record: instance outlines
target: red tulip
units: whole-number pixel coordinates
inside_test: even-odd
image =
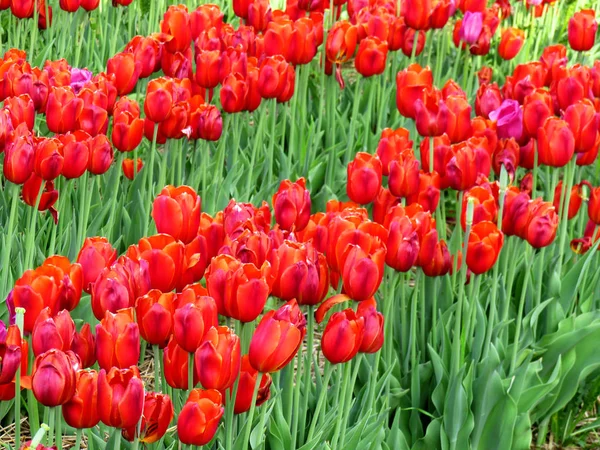
[[[183,444],[196,445],[202,446],[211,441],[217,430],[220,420],[224,413],[221,394],[215,390],[206,390],[194,389],[190,393],[186,402],[178,416],[177,425],[178,438]]]
[[[348,197],[353,201],[362,204],[367,204],[373,201],[377,195],[382,181],[382,164],[378,157],[362,152],[356,154],[354,160],[348,164],[347,171],[348,179],[346,189]]]
[[[136,364],[139,359],[140,349],[140,334],[138,325],[133,321],[133,308],[119,310],[116,314],[106,310],[105,315],[100,324],[96,325],[96,352],[99,366],[105,370],[109,370],[114,367],[122,369]]]
[[[73,133],[69,133],[61,135],[57,135],[57,139],[62,143],[62,153],[64,160],[62,171],[62,175],[68,179],[75,179],[81,177],[87,169],[89,164],[90,152],[87,140],[91,137],[86,132],[79,130]]]
[[[144,165],[142,159],[138,157],[135,163],[135,169],[134,168],[134,160],[129,158],[125,158],[122,162],[122,169],[125,176],[126,177],[131,180],[134,180],[136,174],[140,172]]]
[[[570,194],[569,192],[570,198],[568,212],[568,220],[573,219],[578,213],[582,203],[582,184],[577,184],[572,187]],[[553,194],[554,194],[553,201],[553,205],[556,211],[560,211],[560,204],[563,187],[562,179],[558,183]],[[563,202],[565,201],[563,198]]]
[[[289,231],[301,231],[308,223],[310,216],[311,202],[310,193],[306,188],[305,178],[301,178],[293,183],[289,180],[282,181],[277,192],[273,195],[272,202],[276,221],[282,229]]]
[[[94,370],[83,370],[79,369],[76,375],[76,388],[75,395],[66,403],[62,406],[62,413],[66,423],[70,426],[77,429],[92,428],[96,426],[99,422],[98,405],[98,373]]]
[[[431,71],[428,67],[424,68],[417,64],[411,64],[410,66],[397,74],[396,79],[396,104],[400,114],[406,117],[415,119],[416,115],[416,110],[415,105],[418,100],[425,101],[425,91],[432,88],[433,84],[433,76]]]
[[[569,125],[566,121],[553,117],[549,117],[538,131],[537,136],[539,160],[540,164],[556,167],[561,167],[566,165],[572,158],[575,150],[575,139]]]
[[[390,163],[405,150],[412,149],[413,143],[409,138],[409,131],[406,129],[401,127],[395,130],[387,128],[382,131],[376,152],[382,164],[382,174],[388,177],[390,168]]]
[[[250,363],[248,354],[241,357],[240,374],[238,384],[237,394],[234,400],[235,401],[234,414],[241,414],[248,411],[251,406],[254,388],[258,378],[258,371],[254,369]],[[264,372],[261,376],[256,402],[257,407],[267,401],[270,396],[270,388],[272,381],[270,374]]]
[[[84,106],[83,100],[77,97],[70,87],[52,87],[48,97],[46,112],[46,119],[48,128],[51,132],[58,133],[65,133],[76,129],[79,118]]]
[[[169,185],[164,188],[154,201],[153,206],[152,215],[159,233],[165,233],[170,235],[186,244],[190,242],[196,237],[200,221],[201,207],[201,200],[197,193],[191,188],[187,186],[176,187]]]
[[[71,350],[81,359],[81,368],[87,368],[92,366],[96,361],[96,349],[95,338],[91,331],[89,323],[85,323],[82,327],[80,332],[74,332],[73,339],[71,345]]]
[[[398,155],[395,159],[390,162],[389,169],[389,177],[388,181],[390,192],[397,197],[408,197],[417,193],[419,185],[419,162],[415,157],[412,149],[408,149]]]
[[[163,19],[160,24],[161,28],[161,32],[172,36],[172,39],[168,40],[165,45],[166,51],[173,53],[185,51],[187,47],[189,47],[192,40],[190,17],[186,6],[182,5],[171,5],[165,13]]]
[[[66,353],[60,350],[52,349],[36,357],[32,373],[31,385],[33,393],[37,401],[43,405],[49,407],[53,407],[65,404],[75,395],[76,389],[76,372],[79,368],[79,361],[77,356],[70,351]]]
[[[241,353],[240,340],[228,327],[217,326],[219,327],[212,327],[207,333],[204,341],[195,352],[195,365],[199,380],[202,386],[206,389],[214,389],[222,391],[232,387],[240,372]]]
[[[334,313],[330,318],[324,330],[321,342],[321,346],[323,354],[328,361],[333,364],[343,363],[349,361],[357,354],[361,347],[365,330],[364,317],[358,315],[351,309],[346,309],[342,311]]]
[[[139,431],[139,436],[136,435],[137,431],[135,426],[123,429],[122,433],[126,440],[132,441],[138,438],[140,442],[147,444],[151,444],[156,442],[164,436],[174,416],[174,410],[172,401],[168,395],[154,392],[146,392]]]
[[[589,51],[594,45],[596,32],[598,27],[598,24],[595,18],[595,11],[591,9],[578,11],[574,14],[569,21],[568,28],[568,38],[571,48],[576,51]]]
[[[189,381],[188,379],[189,353],[179,346],[174,338],[171,338],[167,347],[165,347],[163,355],[163,363],[165,379],[168,385],[176,389],[183,389],[187,390]],[[194,387],[198,382],[198,370],[193,370],[194,375],[193,379]]]
[[[42,311],[36,320],[32,335],[32,347],[35,357],[51,349],[57,349],[65,352],[71,349],[71,345],[75,334],[75,325],[68,311],[64,310],[60,311],[56,316],[52,317],[50,309],[46,307]]]
[[[504,235],[496,226],[493,222],[487,221],[482,221],[473,225],[469,238],[466,262],[469,268],[473,273],[478,275],[486,272],[491,269],[497,260],[502,247]]]
[[[377,303],[373,297],[360,303],[357,309],[356,316],[364,318],[364,334],[359,351],[362,353],[374,353],[380,350],[383,345],[384,339],[384,317],[376,308]]]
[[[114,367],[107,372],[104,369],[100,370],[98,378],[98,411],[100,419],[107,426],[121,429],[126,428],[135,427],[140,419],[143,411],[144,399],[144,386],[137,367],[133,366],[125,369],[121,369]]]
[[[370,36],[360,41],[355,59],[355,66],[357,71],[364,77],[369,77],[383,73],[386,67],[386,63],[388,48],[386,41],[382,41],[377,37],[370,37]]]
[[[419,238],[415,228],[411,220],[407,216],[394,218],[391,222],[388,227],[389,236],[386,244],[387,248],[386,257],[386,261],[387,265],[400,272],[407,272],[416,264],[420,248]]]
[[[174,337],[180,347],[190,353],[194,353],[200,346],[204,342],[211,327],[218,327],[217,309],[213,298],[206,296],[196,296],[191,290],[187,289],[180,296],[180,303],[173,316],[174,324]],[[181,303],[181,298],[189,296],[192,302]]]
[[[295,300],[291,300],[277,310],[272,310],[263,316],[252,337],[249,350],[249,359],[252,366],[260,373],[266,373],[277,372],[287,365],[293,358],[301,345],[306,331],[306,320]]]
[[[501,40],[498,49],[498,53],[503,60],[510,60],[517,56],[523,45],[525,40],[525,33],[520,29],[513,27],[508,27],[502,33]]]
[[[162,348],[166,345],[173,331],[173,316],[175,309],[175,302],[176,298],[174,293],[162,293],[157,290],[151,290],[144,296],[138,298],[135,305],[136,317],[140,332],[141,337],[151,345],[157,345]]]

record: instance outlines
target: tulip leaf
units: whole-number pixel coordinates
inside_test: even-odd
[[[590,264],[596,253],[600,241],[597,241],[591,249],[571,267],[565,276],[561,279],[560,302],[564,310],[570,309],[571,302],[575,295],[581,283],[586,276]]]

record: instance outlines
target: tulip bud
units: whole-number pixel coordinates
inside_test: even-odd
[[[53,407],[65,404],[73,397],[76,391],[76,372],[79,368],[80,363],[78,358],[74,353],[70,351],[66,353],[56,349],[52,349],[37,356],[34,363],[31,382],[32,390],[37,401],[48,407]]]

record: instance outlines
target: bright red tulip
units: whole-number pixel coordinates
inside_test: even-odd
[[[501,40],[498,49],[498,53],[503,60],[510,60],[517,56],[523,45],[525,40],[525,36],[524,31],[514,27],[508,27],[502,33]]]
[[[200,197],[191,187],[185,186],[176,187],[169,185],[164,188],[154,201],[152,211],[152,215],[159,233],[165,233],[170,235],[186,244],[192,241],[197,235],[200,220],[201,208],[201,201]]]
[[[321,342],[321,346],[323,354],[331,364],[337,364],[346,362],[355,357],[361,347],[365,331],[364,317],[358,315],[351,309],[346,309],[342,311],[334,313],[330,318],[324,330]]]
[[[172,401],[168,395],[154,392],[146,392],[138,437],[137,434],[136,426],[122,429],[122,433],[126,440],[133,441],[138,438],[140,442],[147,444],[151,444],[161,439],[165,434],[174,416],[174,410]]]
[[[591,9],[578,11],[574,14],[569,21],[568,28],[568,40],[572,49],[576,51],[588,51],[594,46],[596,33],[598,26],[595,16],[595,11]]]
[[[575,151],[575,141],[573,133],[569,127],[569,125],[566,121],[553,117],[549,117],[538,131],[537,135],[539,164],[547,165],[553,167],[564,167],[571,159]]]
[[[144,399],[144,386],[140,376],[139,370],[134,366],[130,366],[132,367],[121,369],[114,367],[107,372],[104,369],[100,370],[98,377],[98,411],[100,419],[107,426],[121,429],[126,428],[135,427],[140,419],[143,411]]]
[[[473,225],[469,238],[466,262],[468,267],[474,274],[478,275],[486,272],[491,269],[496,262],[503,244],[504,235],[496,226],[493,222],[487,221],[482,221]]]
[[[75,325],[68,311],[64,310],[60,311],[56,316],[52,317],[50,309],[46,307],[42,311],[36,320],[32,335],[32,347],[35,357],[51,349],[57,349],[65,352],[71,349],[71,345],[75,334]]]
[[[348,197],[353,201],[362,204],[367,204],[373,201],[377,197],[382,180],[382,164],[378,157],[364,152],[358,152],[354,160],[348,164],[347,171],[348,176],[346,189]]]
[[[241,357],[240,373],[237,394],[235,400],[234,414],[241,414],[248,411],[251,407],[254,388],[258,378],[258,371],[254,369],[250,363],[248,354]],[[267,373],[262,373],[256,401],[257,407],[267,401],[270,396],[270,388],[272,381],[271,375]],[[226,395],[222,398],[228,399]]]
[[[79,369],[76,375],[76,388],[75,395],[66,403],[62,406],[62,413],[66,423],[70,426],[77,429],[92,428],[96,426],[100,420],[98,410],[98,373],[94,370],[87,370]]]
[[[136,365],[139,359],[140,349],[140,334],[138,325],[133,321],[133,308],[130,308],[121,310],[116,313],[106,312],[104,317],[100,323],[96,326],[96,351],[99,367],[105,370],[110,370],[114,367],[122,369],[131,366]]]
[[[282,229],[289,231],[301,231],[308,223],[310,217],[311,203],[310,193],[306,188],[305,178],[301,178],[297,181],[292,183],[289,179],[282,181],[277,192],[273,195],[272,202],[274,211],[275,219]]]
[[[174,337],[180,347],[190,353],[194,353],[205,340],[210,329],[218,325],[217,308],[213,297],[192,295],[192,291],[188,289],[181,294],[179,299],[189,296],[193,301],[189,303],[180,303],[173,316],[174,324]]]
[[[240,372],[241,353],[240,339],[227,327],[219,326],[217,327],[212,327],[207,333],[204,341],[195,352],[195,367],[198,374],[198,378],[202,386],[206,389],[214,389],[223,391],[232,387]]]
[[[37,401],[43,405],[49,407],[53,407],[65,404],[75,395],[76,389],[76,372],[79,368],[80,363],[78,357],[72,352],[65,352],[56,349],[52,349],[36,357],[32,373],[31,385],[33,393]]]
[[[211,441],[218,428],[220,420],[224,413],[221,394],[215,390],[208,390],[194,389],[190,393],[186,402],[178,416],[177,425],[177,431],[179,440],[184,444],[203,446]]]

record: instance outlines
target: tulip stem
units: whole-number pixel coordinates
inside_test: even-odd
[[[225,448],[229,449],[233,448],[233,422],[235,406],[235,401],[237,396],[239,381],[240,374],[237,375],[233,388],[233,392],[231,387],[227,390],[226,395],[228,394],[227,402],[225,406],[226,411],[225,422],[225,431],[226,435]],[[257,381],[260,383],[260,380]]]
[[[310,442],[314,434],[315,430],[321,411],[323,408],[326,398],[327,398],[328,386],[331,376],[333,372],[333,366],[330,362],[325,362],[325,370],[324,377],[321,390],[319,396],[315,410],[313,418],[312,418],[306,442]]]
[[[114,450],[121,450],[121,430],[119,429],[115,429],[115,434],[116,434],[114,442]]]
[[[303,346],[301,345],[297,353],[296,358],[296,373],[295,371],[296,378],[294,386],[294,395],[293,399],[294,409],[294,413],[292,417],[291,432],[292,433],[291,448],[296,448],[297,437],[298,433],[298,425],[300,413],[300,399],[301,381],[304,375],[302,360]]]
[[[341,428],[344,416],[346,415],[343,412],[347,406],[345,403],[346,397],[346,393],[348,389],[349,382],[351,371],[351,365],[350,361],[345,363],[343,370],[343,378],[341,388],[341,395],[340,400],[338,404],[339,408],[337,416],[334,434],[331,447],[333,449],[339,448],[337,444],[340,436]]]
[[[4,248],[1,268],[2,276],[2,281],[1,283],[2,291],[0,292],[1,298],[5,298],[8,293],[7,290],[8,277],[10,272],[10,260],[13,242],[15,237],[14,233],[17,211],[18,211],[19,189],[17,185],[10,183],[11,188],[10,189],[12,198],[11,202],[9,219],[7,232],[5,235]]]
[[[55,416],[55,411],[56,407],[50,407],[49,409],[48,407],[49,423],[49,428],[47,438],[47,443],[50,448],[54,445],[54,438]]]
[[[253,392],[251,403],[246,422],[245,427],[244,437],[242,445],[243,450],[247,450],[250,438],[252,428],[252,424],[256,408],[256,404],[258,393],[262,378],[263,374],[260,372],[258,372]]]
[[[15,449],[20,449],[21,425],[21,389],[20,385],[21,371],[21,362],[17,368],[15,379]],[[19,339],[22,340],[24,324],[24,319],[25,309],[21,307],[15,307],[16,319],[16,324],[19,331]],[[21,354],[21,358],[26,358],[29,356]],[[20,342],[20,347],[22,352],[22,346]]]
[[[308,315],[308,328],[307,332],[308,336],[307,342],[306,355],[304,359],[304,371],[303,375],[304,389],[304,395],[301,413],[300,416],[300,445],[304,445],[304,440],[306,428],[306,420],[309,398],[311,393],[312,381],[311,365],[313,352],[314,332],[314,306],[309,304]]]
[[[45,182],[46,181],[42,180],[38,194],[36,200],[34,208],[31,209],[31,214],[29,227],[27,231],[26,246],[26,251],[24,268],[29,270],[34,261],[34,251],[35,249],[34,240],[37,223],[38,214],[37,214],[41,199],[45,186]]]
[[[159,346],[155,344],[153,345],[154,359],[154,371],[155,383],[154,388],[155,386],[155,392],[161,392],[161,378],[160,355],[160,351]]]
[[[190,393],[193,389],[194,387],[194,354],[192,353],[188,353],[188,390]]]
[[[509,375],[513,374],[516,367],[519,339],[520,341],[520,335],[523,316],[524,305],[531,275],[531,265],[533,264],[534,254],[531,247],[528,245],[525,250],[525,262],[524,266],[525,270],[525,277],[523,283],[519,305],[513,345],[511,363],[509,372]]]
[[[144,184],[146,184],[146,180],[148,180],[147,187],[147,197],[149,196],[151,200],[153,196],[153,186],[154,168],[156,148],[156,144],[158,133],[158,123],[154,124],[153,136],[150,154],[150,162],[145,172],[144,179]],[[150,214],[145,214],[144,221],[144,236],[148,234],[148,231]]]
[[[350,161],[354,152],[354,148],[356,128],[356,123],[357,117],[359,113],[360,99],[360,89],[362,82],[363,77],[358,75],[358,78],[355,82],[355,86],[353,99],[353,105],[352,114],[350,120],[349,136],[349,140],[347,145],[346,150],[345,164],[347,165]]]
[[[55,416],[56,438],[56,446],[58,449],[62,449],[62,406],[53,407]]]
[[[560,216],[559,228],[560,227],[559,249],[558,270],[558,275],[561,276],[563,263],[565,242],[568,232],[568,218],[572,186],[576,167],[576,161],[573,157],[566,167],[566,178],[565,183],[563,186],[564,193],[561,209],[559,212]]]
[[[82,431],[83,430],[78,428],[77,430],[76,428],[76,440],[74,448],[76,450],[80,450],[81,448]]]

